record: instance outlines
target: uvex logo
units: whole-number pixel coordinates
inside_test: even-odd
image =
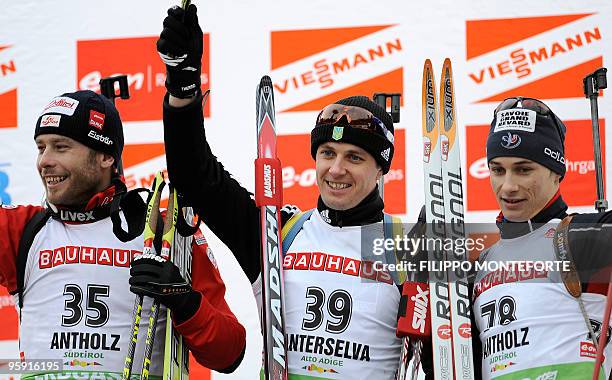
[[[83,222],[95,220],[95,218],[93,215],[93,211],[80,212],[65,210],[60,210],[60,218],[64,221]]]
[[[131,98],[129,102],[116,102],[123,121],[133,121],[158,120],[162,118],[162,109],[159,103],[165,93],[165,67],[154,47],[158,36],[145,37],[97,40],[85,40],[77,41],[77,87],[82,90],[88,89],[99,92],[99,80],[104,77],[120,74],[124,74],[128,76]],[[202,59],[202,87],[206,89],[210,87],[209,69],[208,34],[204,34],[204,53]],[[209,101],[205,107],[205,116],[209,116]]]
[[[403,92],[403,63],[405,46],[404,33],[395,25],[284,31],[273,31],[271,36],[272,58],[272,72],[271,77],[275,79],[276,104],[279,111],[312,111],[317,110],[337,99],[359,93],[371,95],[375,92]]]
[[[0,45],[0,128],[13,128],[17,127],[17,68],[11,45]]]
[[[466,24],[468,82],[474,102],[502,100],[510,95],[519,93],[538,98],[559,98],[582,97],[582,86],[568,86],[567,83],[581,83],[582,78],[596,68],[602,66],[603,30],[600,26],[603,22],[602,18],[596,14],[565,15],[521,18],[477,20],[469,20]]]

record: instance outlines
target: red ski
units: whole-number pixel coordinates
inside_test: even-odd
[[[282,245],[281,238],[281,217],[280,212],[282,205],[282,167],[277,157],[274,100],[272,82],[269,76],[263,76],[257,90],[256,98],[257,114],[257,149],[258,157],[255,161],[255,201],[261,212],[261,234],[262,304],[262,312],[264,347],[264,379],[269,380],[287,380],[287,352],[285,338],[284,307],[283,296],[283,276],[281,262]]]

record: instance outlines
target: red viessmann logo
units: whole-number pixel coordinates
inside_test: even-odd
[[[131,98],[127,101],[118,101],[117,105],[123,121],[161,120],[162,116],[162,100],[165,93],[165,67],[155,48],[158,36],[150,37],[77,41],[77,87],[82,90],[88,89],[99,92],[99,79],[121,73],[128,76]],[[210,88],[209,63],[209,34],[204,34],[204,53],[202,59],[202,89]],[[204,115],[210,117],[210,101],[205,104]]]
[[[582,97],[582,78],[602,65],[603,42],[601,26],[604,20],[597,14],[574,14],[553,16],[480,20],[467,20],[466,25],[466,44],[468,80],[466,94],[472,94],[471,102],[495,102],[517,94],[542,99]]]
[[[17,128],[17,95],[16,74],[17,70],[15,60],[9,45],[4,46],[0,45],[0,128]]]
[[[567,128],[565,151],[566,174],[561,183],[561,193],[563,198],[569,206],[592,206],[596,198],[595,166],[594,162],[592,137],[590,120],[572,120],[564,122]],[[487,136],[490,126],[485,125],[466,126],[466,136],[467,144],[466,149],[468,173],[467,178],[467,211],[500,210],[491,189],[485,149]],[[600,135],[605,137],[605,121],[600,119]],[[605,139],[601,138],[602,157],[605,157]],[[605,160],[603,160],[604,174],[605,179]]]
[[[403,93],[403,66],[405,43],[401,33],[396,25],[283,31],[276,31],[271,33],[271,76],[274,80],[277,111],[317,111],[326,105],[344,97],[360,94],[370,97],[376,92],[389,92]]]

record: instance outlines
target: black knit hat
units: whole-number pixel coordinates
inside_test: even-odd
[[[365,96],[352,96],[333,103],[348,106],[354,106],[362,108],[370,112],[381,121],[389,133],[386,136],[381,130],[374,133],[370,131],[351,127],[347,124],[343,125],[344,118],[340,119],[336,124],[316,124],[311,133],[311,154],[314,160],[319,145],[325,142],[331,141],[347,143],[353,144],[362,148],[372,155],[377,162],[381,167],[384,175],[388,172],[390,167],[394,152],[394,129],[392,117],[386,110]]]
[[[71,138],[94,150],[112,155],[115,159],[115,163],[119,164],[124,144],[124,140],[122,124],[117,110],[109,99],[90,90],[83,90],[72,93],[65,93],[53,99],[43,110],[36,124],[34,138],[43,134],[57,134]]]
[[[494,116],[487,140],[486,150],[488,162],[497,157],[519,157],[529,159],[546,167],[563,177],[566,171],[564,152],[564,144],[566,128],[562,121],[542,102],[536,99],[522,98],[516,98],[524,100],[518,102],[511,108],[499,111]],[[546,112],[536,111],[528,108],[521,103],[531,101],[541,102],[547,110]]]

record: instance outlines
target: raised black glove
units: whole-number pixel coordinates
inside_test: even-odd
[[[157,50],[166,67],[166,80],[165,85],[168,92],[178,98],[189,98],[194,96],[201,87],[201,62],[203,50],[203,33],[198,23],[197,10],[195,4],[190,4],[186,11],[177,6],[168,9],[168,15],[163,22],[163,30],[157,43]]]
[[[136,294],[152,297],[170,309],[174,314],[179,323],[191,318],[197,311],[200,305],[201,297],[200,293],[194,291],[181,275],[178,267],[171,262],[163,259],[159,256],[149,254],[136,256],[131,263],[129,285],[130,283],[130,291]]]

